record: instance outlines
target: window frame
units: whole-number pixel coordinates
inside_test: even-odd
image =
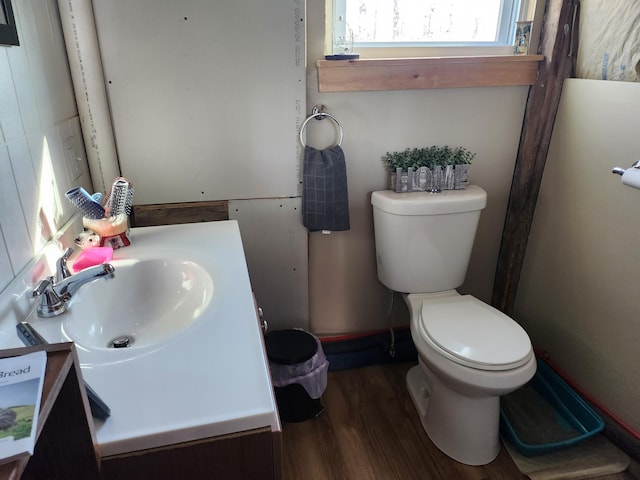
[[[6,21],[5,23],[0,23],[0,45],[8,45],[19,46],[19,40],[17,32],[17,25],[16,25],[12,7],[11,0],[0,0],[0,7]]]
[[[528,55],[514,54],[513,45],[502,47],[436,47],[399,49],[374,49],[374,54],[359,48],[360,59],[339,61],[323,59],[316,59],[318,92],[355,92],[475,87],[530,86],[536,82],[538,68],[545,60],[543,55],[537,54],[545,11],[546,2],[542,0],[520,0],[520,20],[533,20],[533,26]],[[324,22],[324,52],[332,53],[332,46],[333,0],[326,0]]]
[[[530,14],[530,6],[531,0],[502,0],[497,40],[493,42],[354,42],[354,52],[359,54],[361,58],[387,58],[451,56],[498,55],[505,55],[513,53],[513,39],[515,35],[516,21],[520,20]],[[341,17],[345,19],[346,5],[346,0],[327,0],[327,6],[332,15],[327,15],[325,46],[325,53],[332,54],[332,37],[336,20]],[[343,36],[346,32],[340,32]]]

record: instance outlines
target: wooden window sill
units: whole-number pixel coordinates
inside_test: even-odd
[[[343,60],[338,61],[324,60],[317,61],[319,92],[330,92],[402,90],[437,88],[478,87],[499,86],[532,85],[536,80],[539,63],[545,58],[541,55],[497,55],[495,56],[407,58]]]

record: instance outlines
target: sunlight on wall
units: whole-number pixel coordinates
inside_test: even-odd
[[[40,206],[38,218],[32,219],[35,223],[33,243],[34,247],[34,254],[41,250],[44,246],[52,237],[64,214],[51,156],[48,142],[45,135],[42,142],[42,149],[40,159],[40,165],[38,203]]]

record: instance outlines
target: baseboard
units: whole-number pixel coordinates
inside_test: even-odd
[[[631,457],[632,461],[629,470],[635,477],[640,478],[640,441],[606,413],[589,401],[590,406],[601,416],[605,423],[605,427],[604,434],[608,440]]]
[[[329,371],[337,371],[393,362],[410,361],[417,361],[417,353],[408,329],[394,331],[394,338],[393,343],[390,332],[380,333],[342,340],[322,341],[323,350],[329,362]]]

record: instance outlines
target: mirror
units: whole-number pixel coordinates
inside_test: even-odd
[[[11,0],[0,0],[0,45],[19,45],[18,35],[12,7]]]

